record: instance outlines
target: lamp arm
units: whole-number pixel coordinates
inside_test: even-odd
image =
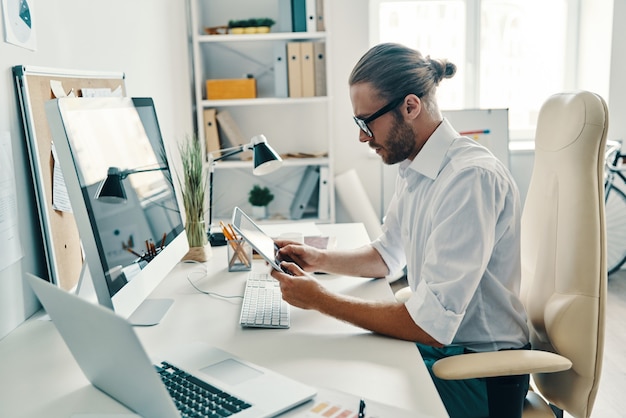
[[[209,162],[215,162],[234,155],[242,152],[248,150],[253,150],[256,145],[263,143],[267,143],[266,138],[262,135],[255,135],[248,144],[239,145],[234,147],[225,148],[217,151],[223,153],[218,157],[213,157],[213,153],[209,153]]]
[[[145,172],[160,171],[166,170],[169,168],[167,167],[158,167],[156,168],[145,169],[135,170],[131,169],[122,171],[120,174],[120,179],[124,179],[130,175],[132,174]]]
[[[209,161],[216,162],[229,157],[250,149],[252,149],[251,144],[246,144],[244,145],[240,145],[235,147],[223,149],[224,150],[219,150],[222,154],[218,157],[213,157],[213,153],[209,153]]]

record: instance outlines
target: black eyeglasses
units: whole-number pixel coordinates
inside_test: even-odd
[[[392,101],[380,109],[370,116],[364,119],[361,119],[355,116],[353,118],[358,127],[369,137],[373,137],[373,134],[369,128],[368,124],[392,110],[398,106],[404,101],[405,97],[402,97]]]

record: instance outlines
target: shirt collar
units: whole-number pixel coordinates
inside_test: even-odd
[[[443,164],[444,159],[447,152],[454,139],[460,136],[451,125],[448,120],[444,118],[442,122],[428,139],[413,161],[407,160],[400,163],[400,171],[402,175],[408,168],[427,177],[432,179],[436,178]]]

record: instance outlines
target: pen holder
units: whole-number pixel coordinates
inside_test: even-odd
[[[237,240],[228,240],[227,250],[228,258],[228,272],[247,271],[251,270],[252,258],[252,248],[245,240],[239,239]]]

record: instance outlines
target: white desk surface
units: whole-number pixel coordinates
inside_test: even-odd
[[[376,335],[313,311],[291,308],[291,328],[287,330],[243,329],[238,325],[241,298],[225,299],[199,293],[187,282],[188,275],[200,289],[227,295],[241,295],[247,273],[229,273],[226,268],[226,248],[214,248],[211,260],[204,264],[179,264],[154,292],[152,297],[172,297],[176,301],[158,326],[135,328],[149,355],[159,355],[185,343],[201,342],[217,346],[250,361],[319,388],[336,390],[414,411],[416,417],[447,417],[446,412],[414,344]],[[130,411],[89,384],[50,321],[30,319],[0,341],[0,417],[72,417],[81,414],[124,414]],[[330,289],[359,297],[375,299],[391,299],[393,295],[386,281],[329,275],[317,275],[318,279]],[[321,233],[336,236],[338,247],[351,248],[368,242],[367,233],[361,224],[319,225]],[[301,416],[312,405],[309,403],[286,416]],[[262,261],[255,261],[253,269],[267,269]]]

